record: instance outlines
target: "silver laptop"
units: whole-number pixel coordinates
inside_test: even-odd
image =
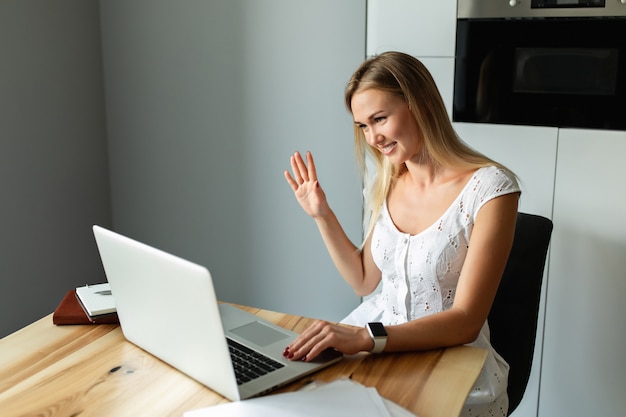
[[[93,230],[106,275],[112,291],[123,334],[126,339],[227,398],[234,401],[261,395],[340,360],[342,354],[330,349],[314,362],[289,361],[281,355],[297,334],[271,323],[231,305],[218,303],[210,273],[203,267],[95,225]],[[244,365],[248,371],[235,372],[241,359],[233,360],[232,355],[238,350],[244,351],[243,356],[261,356],[270,358],[266,364]]]

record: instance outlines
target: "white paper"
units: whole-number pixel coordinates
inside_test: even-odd
[[[392,417],[383,400],[374,388],[369,388],[348,380],[338,380],[313,389],[307,389],[294,392],[273,395],[236,402],[229,403],[192,411],[186,412],[183,417],[313,417],[344,417],[348,415],[357,415],[361,417]]]

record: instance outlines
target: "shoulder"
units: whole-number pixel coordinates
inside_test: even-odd
[[[486,166],[488,167],[479,168],[472,177],[472,181],[477,189],[483,189],[487,192],[504,193],[519,192],[520,188],[516,176],[511,172],[505,169],[495,166]]]
[[[479,169],[475,172],[466,188],[464,195],[467,205],[475,215],[483,205],[494,198],[509,194],[521,192],[516,176],[511,172],[505,169],[495,166],[488,166]]]

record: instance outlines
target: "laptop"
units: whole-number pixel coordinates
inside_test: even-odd
[[[218,302],[210,273],[206,268],[96,225],[93,230],[106,276],[111,288],[124,338],[232,401],[259,396],[340,360],[342,356],[339,352],[330,349],[313,362],[291,361],[281,356],[284,350],[298,335],[232,305]],[[268,363],[242,366],[248,370],[236,375],[241,359],[233,360],[232,355],[239,350],[247,357],[269,358]]]

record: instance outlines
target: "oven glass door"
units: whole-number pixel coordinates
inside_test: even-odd
[[[626,19],[608,18],[604,19],[469,19],[458,20],[453,117],[454,121],[626,130]]]

